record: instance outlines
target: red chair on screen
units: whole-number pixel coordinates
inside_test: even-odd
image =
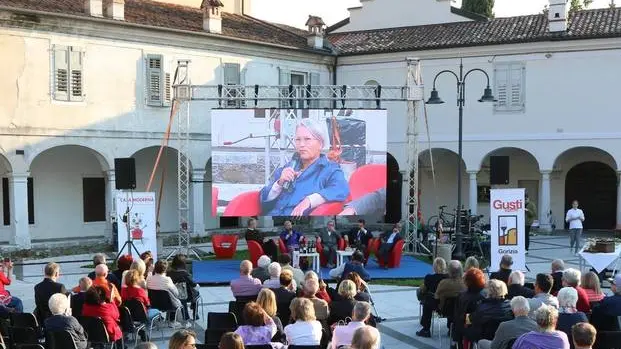
[[[245,217],[256,216],[260,215],[261,211],[259,196],[259,191],[251,191],[244,193],[240,194],[233,198],[226,207],[224,211],[223,216],[234,217]]]
[[[214,235],[212,238],[212,243],[215,255],[217,259],[232,259],[236,251],[238,236],[236,235]]]
[[[387,183],[387,166],[382,164],[369,164],[361,167],[354,171],[349,179],[350,193],[350,197],[353,201],[364,195],[386,187]]]
[[[317,207],[311,211],[309,215],[312,216],[334,216],[339,214],[343,209],[344,203],[342,202],[328,202],[330,203],[325,203]]]
[[[212,187],[211,206],[211,212],[213,217],[217,216],[217,207],[219,191],[217,187]]]
[[[380,267],[383,267],[385,265],[390,268],[395,268],[399,267],[402,255],[403,248],[406,241],[402,239],[395,243],[391,252],[388,256],[387,261],[385,261],[378,257]]]
[[[248,241],[247,241],[249,253],[250,255],[250,261],[252,262],[253,266],[254,267],[258,267],[258,260],[264,253],[262,246],[257,242],[252,240]]]

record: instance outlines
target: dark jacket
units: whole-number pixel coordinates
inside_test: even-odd
[[[522,296],[526,298],[530,298],[534,297],[535,293],[534,290],[518,284],[513,284],[508,286],[508,294],[507,299],[511,299],[517,296]]]
[[[556,296],[559,291],[563,286],[562,283],[562,278],[563,274],[562,270],[557,272],[551,273],[551,274],[553,278],[553,285],[550,294]]]
[[[354,298],[355,300],[360,301],[371,303],[371,298],[368,292],[358,292]]]
[[[502,281],[506,283],[504,284],[508,284],[509,277],[512,271],[511,269],[502,269],[501,267],[501,269],[497,271],[490,274],[490,280],[493,279],[501,280]]]
[[[369,274],[361,263],[350,261],[352,262],[347,262],[343,270],[342,276],[341,276],[343,280],[347,279],[347,276],[352,272],[356,272],[363,280],[368,281],[370,280],[370,276]]]
[[[589,322],[587,317],[585,313],[581,312],[574,313],[559,313],[558,320],[556,329],[563,332],[567,334],[571,349],[575,348],[573,341],[572,332],[571,330],[573,325],[580,322]]]
[[[72,314],[75,314],[81,316],[82,312],[83,304],[84,306],[86,292],[80,292],[71,295],[70,303],[71,311],[72,309]]]
[[[354,299],[347,299],[343,300],[334,301],[330,303],[330,314],[328,320],[328,325],[332,325],[332,324],[341,320],[345,320],[347,318],[351,318],[352,316],[353,309],[357,301]]]
[[[35,296],[35,300],[36,310],[35,314],[38,318],[40,324],[44,323],[45,319],[51,316],[48,303],[51,296],[57,293],[61,293],[66,294],[67,292],[65,286],[48,278],[44,278],[43,281],[38,284],[34,286]]]
[[[268,268],[264,268],[258,267],[256,268],[254,268],[251,273],[252,277],[259,279],[261,282],[262,283],[269,279],[270,279],[270,275],[267,269]]]
[[[290,304],[291,302],[296,296],[295,292],[291,292],[285,288],[281,287],[276,289],[272,289],[273,293],[274,291],[276,301],[278,304],[283,303]]]
[[[419,289],[420,294],[419,295],[419,301],[423,301],[426,302],[434,300],[434,296],[438,286],[440,282],[449,276],[446,274],[439,274],[435,273],[433,274],[427,274],[424,279],[423,285]]]
[[[488,299],[483,300],[474,312],[470,314],[471,324],[464,331],[464,336],[471,341],[477,341],[481,339],[485,339],[492,340],[500,323],[513,319],[513,315],[509,301],[505,300],[493,299]]]
[[[171,278],[174,284],[181,283],[186,283],[186,287],[188,291],[188,296],[193,299],[198,296],[198,291],[194,290],[197,285],[193,280],[192,277],[187,270],[183,269],[177,269],[175,270],[170,270],[165,274]]]
[[[372,235],[370,231],[366,230],[366,233],[364,233],[357,227],[350,230],[347,235],[348,235],[349,242],[350,246],[360,246],[358,245],[368,246],[368,242],[372,237]]]
[[[621,314],[621,295],[614,295],[603,298],[599,305],[592,308],[591,323],[598,331],[617,331],[621,330],[619,327],[619,323],[617,319]]]
[[[470,314],[474,312],[477,308],[484,298],[481,293],[482,289],[472,289],[460,293],[455,311],[454,318],[454,322],[453,339],[458,342],[462,341],[464,329],[465,319],[466,314]]]
[[[84,329],[80,324],[75,317],[71,316],[57,315],[53,315],[45,320],[45,327],[47,332],[67,332],[71,335],[75,342],[78,349],[86,349],[88,344]]]
[[[266,236],[266,234],[259,231],[260,230],[255,229],[253,230],[247,229],[244,235],[246,241],[255,241],[260,244],[258,245],[263,245],[263,241]]]

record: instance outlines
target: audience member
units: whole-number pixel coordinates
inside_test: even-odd
[[[283,325],[281,319],[277,315],[277,304],[275,295],[273,291],[269,289],[263,288],[259,293],[257,297],[257,303],[273,321],[277,329],[278,341],[284,338],[280,338],[284,335],[284,330]],[[289,319],[284,319],[287,321]]]
[[[291,316],[294,322],[294,323],[287,325],[284,329],[287,341],[289,345],[308,346],[315,346],[319,345],[322,337],[322,326],[320,322],[316,320],[315,312],[313,303],[308,298],[295,298],[291,304]]]
[[[294,281],[292,278],[292,273],[288,270],[284,270],[281,274],[279,278],[280,283],[280,287],[271,289],[275,295],[277,303],[282,304],[289,304],[296,296],[295,289],[292,289],[292,284]]]
[[[221,338],[218,347],[218,349],[244,349],[244,346],[242,338],[237,334],[233,332],[226,332]]]
[[[102,286],[92,286],[87,292],[85,298],[85,303],[82,310],[82,316],[91,317],[97,317],[101,318],[105,326],[111,341],[115,342],[120,340],[123,336],[122,330],[119,326],[120,314],[117,306],[108,299],[106,291]]]
[[[508,284],[508,299],[511,299],[516,296],[522,296],[526,298],[532,298],[535,294],[534,290],[531,289],[524,286],[525,278],[524,274],[520,271],[514,271],[509,275]]]
[[[158,349],[157,345],[151,342],[142,342],[135,346],[135,349]]]
[[[447,278],[446,269],[447,269],[446,262],[443,258],[439,257],[434,259],[433,266],[433,274],[427,274],[424,279],[423,284],[418,290],[417,296],[423,307],[422,310],[422,314],[420,322],[422,329],[415,333],[419,336],[426,337],[431,337],[430,329],[433,311],[435,311],[438,307],[438,302],[435,296],[436,289],[441,281]]]
[[[358,219],[358,226],[350,230],[345,237],[350,247],[354,248],[361,251],[366,251],[368,244],[369,240],[372,238],[372,234],[365,228],[366,223],[364,219]]]
[[[449,298],[457,297],[459,293],[466,289],[462,278],[463,274],[462,266],[460,262],[456,260],[453,260],[449,262],[447,270],[448,270],[448,277],[440,281],[436,290],[435,295],[435,299],[438,300],[438,308],[443,310],[444,306],[444,302]]]
[[[283,242],[290,256],[294,250],[299,247],[300,242],[304,239],[303,234],[300,233],[293,229],[292,223],[288,220],[284,222],[284,231],[280,233],[280,238]]]
[[[613,295],[603,298],[598,306],[594,307],[591,318],[591,322],[598,331],[617,331],[621,330],[619,327],[619,323],[617,319],[621,314],[621,273],[617,273],[612,281],[611,288]]]
[[[257,268],[253,268],[251,274],[252,277],[260,280],[261,283],[265,282],[266,280],[270,279],[270,275],[268,269],[268,268],[272,261],[271,260],[268,256],[264,255],[263,255],[261,256],[260,256],[257,262]]]
[[[563,273],[563,277],[562,282],[564,287],[568,286],[576,289],[578,295],[578,299],[576,307],[578,311],[585,313],[590,313],[590,304],[588,300],[588,297],[584,289],[580,287],[581,273],[578,269],[568,268]]]
[[[196,338],[197,338],[196,334],[192,331],[184,329],[182,329],[172,334],[170,339],[168,349],[183,349],[196,348]],[[225,349],[224,347],[219,349]]]
[[[380,245],[377,252],[378,262],[384,269],[388,269],[387,262],[388,264],[388,259],[395,245],[398,241],[402,239],[400,234],[401,228],[401,223],[395,223],[391,231],[383,233],[380,237]]]
[[[554,281],[552,276],[549,274],[545,274],[541,273],[536,275],[535,285],[535,294],[532,299],[529,300],[530,310],[529,316],[533,319],[535,318],[534,312],[540,308],[540,307],[545,305],[555,307],[557,310],[559,306],[558,299],[550,294]]]
[[[247,224],[247,229],[244,234],[245,239],[248,243],[248,241],[254,241],[258,243],[262,248],[265,254],[271,258],[271,260],[276,260],[277,256],[277,252],[278,248],[275,242],[271,239],[267,237],[267,234],[261,232],[257,229],[257,220],[254,218],[249,218]]]
[[[536,331],[538,327],[536,322],[532,319],[528,317],[530,310],[529,302],[524,296],[515,296],[510,303],[514,318],[513,320],[510,320],[500,323],[496,331],[492,341],[485,339],[479,340],[478,345],[479,349],[501,349],[508,348],[509,343],[522,335],[531,331]]]
[[[93,262],[95,270],[89,273],[88,276],[93,280],[95,280],[97,275],[97,267],[100,265],[106,265],[107,268],[107,260],[106,256],[102,253],[96,253],[93,258]],[[111,273],[107,273],[106,278],[110,283],[114,284],[117,289],[121,289],[121,284],[119,279],[113,274]]]
[[[93,280],[93,285],[102,287],[106,290],[107,298],[111,300],[115,305],[120,306],[122,302],[120,293],[117,288],[113,282],[109,281],[108,274],[109,276],[108,266],[105,264],[100,264],[95,267],[95,277]]]
[[[66,294],[67,292],[64,285],[56,281],[60,275],[60,268],[58,264],[51,262],[44,267],[44,280],[34,287],[35,299],[35,314],[37,317],[40,324],[44,323],[44,320],[52,315],[49,308],[49,300],[52,295],[58,293]]]
[[[497,279],[491,279],[487,284],[487,298],[483,299],[476,309],[470,316],[466,316],[466,324],[468,325],[464,330],[464,337],[471,342],[475,342],[484,339],[492,340],[500,323],[513,319],[513,315],[510,303],[505,298],[507,295],[507,287],[505,283]]]
[[[291,264],[291,256],[287,253],[279,255],[279,264],[280,264],[283,271],[287,270],[291,271],[293,279],[300,288],[304,280],[304,273],[301,269],[292,267]]]
[[[317,235],[318,239],[317,243],[322,245],[322,256],[326,259],[328,268],[334,268],[336,261],[336,252],[338,249],[338,241],[342,238],[340,233],[335,230],[335,225],[334,221],[329,221],[325,230],[323,230]]]
[[[576,290],[571,287],[564,287],[559,292],[557,297],[559,302],[559,315],[556,329],[565,333],[568,337],[571,349],[574,347],[571,335],[571,328],[577,323],[584,322],[588,322],[586,314],[582,312],[577,311],[576,306],[578,295]]]
[[[463,277],[466,289],[465,291],[459,294],[454,316],[454,327],[452,333],[452,338],[457,344],[459,348],[463,348],[462,343],[466,314],[473,313],[478,305],[484,298],[482,294],[486,283],[485,276],[481,270],[477,268],[472,268],[467,271]]]
[[[185,288],[188,297],[182,298],[180,292],[179,299],[181,301],[184,318],[186,320],[190,319],[186,304],[190,303],[190,306],[193,312],[193,318],[198,320],[198,315],[196,309],[196,301],[200,295],[197,289],[197,285],[193,280],[192,275],[187,271],[186,256],[182,254],[178,254],[173,259],[171,265],[171,269],[167,272],[167,276],[172,280],[173,284],[178,285]],[[178,286],[175,287],[179,290]]]
[[[352,271],[348,275],[347,279],[351,280],[356,286],[357,293],[354,298],[358,301],[371,302],[370,295],[367,291],[368,284],[363,280],[357,272]]]
[[[52,315],[45,320],[44,326],[47,332],[68,332],[75,342],[77,349],[86,349],[88,345],[87,337],[83,328],[75,317],[71,316],[71,310],[69,307],[69,300],[67,296],[61,293],[56,293],[50,297],[48,306]]]
[[[366,270],[364,266],[364,254],[360,251],[356,250],[352,255],[351,260],[345,263],[343,263],[337,267],[329,271],[329,275],[334,279],[340,280],[342,279],[346,279],[348,274],[352,272],[356,272],[366,280],[370,280],[370,276]]]
[[[121,291],[121,296],[124,301],[135,299],[141,302],[145,309],[147,313],[149,320],[156,316],[160,312],[156,309],[150,308],[151,306],[147,291],[138,284],[140,279],[144,276],[138,271],[134,269],[129,271],[124,278],[126,283],[126,287],[123,287]]]
[[[252,269],[252,264],[249,260],[245,260],[240,263],[240,277],[231,281],[230,286],[233,294],[236,298],[245,297],[255,297],[260,291],[262,287],[260,280],[252,277],[251,275]]]
[[[339,298],[332,301],[329,306],[330,310],[330,314],[328,320],[328,325],[332,325],[351,316],[352,312],[357,301],[354,298],[357,292],[355,284],[350,280],[343,280],[340,284],[338,290]]]
[[[266,288],[279,288],[280,286],[280,275],[282,271],[280,264],[276,262],[271,262],[267,268],[269,273],[270,278],[269,279],[264,281],[263,283],[263,287]]]
[[[512,271],[513,260],[511,255],[506,254],[501,257],[500,265],[499,266],[499,270],[495,272],[491,272],[490,279],[495,279],[500,280],[508,284],[509,278]]]
[[[119,286],[116,288],[122,288],[123,284],[122,279],[123,281],[123,276],[124,272],[130,269],[133,262],[134,261],[132,256],[130,255],[122,255],[117,261],[117,269],[111,272],[113,273],[110,274],[113,274],[119,282]]]
[[[380,335],[379,331],[375,328],[370,326],[365,326],[360,328],[355,331],[352,340],[351,349],[379,349],[380,345]]]
[[[167,291],[172,303],[175,308],[181,307],[182,304],[179,298],[179,292],[177,288],[170,277],[166,275],[168,264],[165,260],[158,260],[155,264],[153,270],[153,274],[148,277],[147,282],[147,286],[148,290],[152,290]],[[182,324],[172,320],[170,324],[173,327],[180,327]],[[191,323],[186,322],[185,326],[189,327]]]
[[[318,320],[327,320],[330,313],[329,309],[328,304],[325,300],[318,298],[316,295],[319,289],[319,284],[316,278],[311,278],[305,281],[303,289],[303,297],[309,299],[313,305],[314,309],[314,314]],[[291,311],[293,314],[293,304],[291,307]]]
[[[576,324],[572,327],[572,332],[573,342],[575,349],[592,349],[596,339],[597,333],[595,327],[588,323],[584,322]]]
[[[558,312],[555,308],[547,306],[542,306],[536,311],[535,316],[538,326],[538,330],[529,332],[519,337],[514,344],[512,349],[531,349],[535,348],[540,349],[569,349],[569,342],[567,336],[564,332],[555,330],[558,319]]]
[[[12,280],[13,264],[10,260],[6,261],[6,259],[2,264],[0,270],[0,304],[15,311],[19,313],[23,312],[23,304],[21,299],[15,296],[11,295],[11,293],[6,290],[5,286],[10,285]]]
[[[151,251],[145,251],[140,255],[140,259],[145,263],[145,272],[144,276],[145,280],[153,273],[154,267],[154,260]]]
[[[591,271],[582,275],[581,284],[582,287],[585,291],[587,295],[589,302],[598,302],[602,300],[605,296],[601,289],[599,276],[595,272]]]
[[[126,283],[125,278],[127,274],[130,270],[137,270],[140,274],[140,278],[138,282],[138,285],[146,290],[147,289],[147,285],[145,277],[146,273],[146,266],[145,262],[141,259],[137,259],[132,262],[130,269],[127,271],[123,272],[122,279],[122,287],[126,287]]]
[[[317,274],[314,271],[310,270],[306,272],[304,277],[305,281],[304,282],[311,279],[315,280],[319,286],[319,287],[315,295],[318,298],[325,301],[329,304],[332,300],[330,295],[328,294],[327,290],[327,286],[323,280],[319,278]]]
[[[351,321],[347,324],[343,326],[335,326],[333,333],[332,340],[328,348],[332,349],[336,349],[342,346],[347,346],[351,344],[354,333],[357,329],[366,326],[365,324],[369,319],[371,315],[371,307],[369,303],[365,302],[357,302],[354,307],[351,316]]]
[[[79,279],[79,290],[77,293],[73,293],[70,298],[70,306],[73,314],[81,315],[83,306],[85,299],[86,292],[92,285],[92,280],[86,276]]]
[[[565,267],[563,260],[559,259],[555,259],[551,264],[551,274],[553,278],[554,282],[550,293],[555,296],[556,296],[558,292],[563,286],[562,280]]]
[[[270,344],[277,331],[277,327],[272,319],[258,303],[254,302],[250,302],[245,305],[243,312],[244,325],[239,326],[234,332],[238,334],[242,337],[245,346],[252,345],[261,345]]]
[[[479,262],[475,256],[471,256],[467,258],[466,259],[464,263],[464,272],[466,272],[471,269],[474,268],[479,268]]]

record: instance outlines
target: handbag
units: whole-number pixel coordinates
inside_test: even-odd
[[[175,285],[178,291],[178,298],[181,300],[187,300],[188,298],[188,291],[186,282],[178,282],[180,283],[176,283]]]
[[[348,317],[343,320],[340,320],[331,325],[331,329],[333,333],[334,332],[335,328],[339,326],[346,326],[353,320],[349,317]]]

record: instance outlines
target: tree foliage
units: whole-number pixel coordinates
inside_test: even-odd
[[[462,0],[462,9],[469,12],[485,16],[489,18],[494,18],[493,6],[494,8],[494,0]],[[591,0],[584,0],[587,1],[593,1]]]
[[[570,7],[570,12],[574,12],[586,9],[589,5],[590,6],[593,1],[594,0],[571,0]]]

